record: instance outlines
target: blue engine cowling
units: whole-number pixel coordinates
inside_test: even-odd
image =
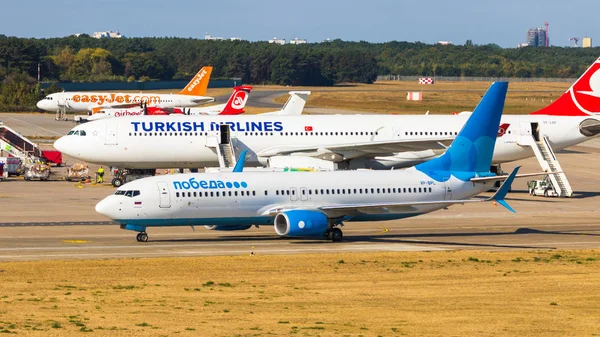
[[[232,226],[226,225],[205,225],[204,227],[210,230],[225,231],[231,231],[246,230],[253,226],[251,225],[230,225]]]
[[[277,234],[281,236],[323,236],[328,229],[328,218],[324,213],[316,211],[298,210],[291,210],[277,214],[274,220],[274,227]]]

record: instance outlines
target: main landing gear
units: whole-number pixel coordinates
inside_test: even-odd
[[[343,233],[341,229],[337,227],[332,227],[326,232],[325,233],[325,237],[333,242],[341,242],[343,238]]]
[[[148,240],[148,234],[145,232],[141,232],[137,234],[136,239],[139,242],[147,242]]]

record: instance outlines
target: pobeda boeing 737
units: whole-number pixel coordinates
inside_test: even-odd
[[[404,170],[382,171],[278,172],[242,172],[244,151],[233,172],[183,174],[148,177],[124,185],[96,205],[96,211],[119,223],[122,229],[138,231],[137,240],[144,242],[148,240],[147,228],[157,226],[193,226],[202,225],[215,230],[245,230],[255,225],[273,225],[277,235],[292,237],[324,237],[334,241],[342,240],[342,230],[338,227],[345,222],[390,220],[408,218],[457,204],[482,201],[469,198],[489,189],[494,181],[507,180],[489,200],[494,200],[514,212],[504,199],[517,172],[518,167],[507,177],[497,177],[490,169],[501,115],[508,84],[504,81],[492,85],[446,152],[437,158]]]

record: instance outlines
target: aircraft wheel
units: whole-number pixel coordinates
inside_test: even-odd
[[[136,240],[139,242],[141,242],[141,233],[138,233],[136,236]]]
[[[332,228],[329,233],[329,238],[330,238],[332,242],[341,242],[343,238],[343,233],[341,229],[339,228]]]
[[[112,185],[117,188],[121,186],[123,183],[123,181],[119,178],[113,178],[111,182]]]
[[[148,237],[147,233],[143,232],[141,233],[140,234],[140,241],[142,242],[146,242],[148,241]]]

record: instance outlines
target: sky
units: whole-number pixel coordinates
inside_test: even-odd
[[[127,37],[180,37],[203,38],[206,33],[219,37],[237,37],[251,41],[267,40],[276,37],[288,40],[295,38],[306,39],[310,42],[320,42],[328,38],[345,40],[374,42],[401,41],[432,43],[451,40],[454,44],[463,44],[470,39],[476,44],[494,43],[504,47],[515,47],[526,40],[527,28],[543,27],[545,21],[549,22],[550,44],[556,46],[572,46],[571,37],[592,37],[594,45],[600,45],[600,26],[597,19],[600,12],[600,0],[547,0],[543,1],[515,0],[492,1],[488,0],[371,0],[367,1],[329,0],[312,0],[292,1],[282,0],[226,1],[178,0],[165,1],[151,0],[142,1],[132,0],[36,0],[14,1],[5,0],[0,11],[0,33],[9,36],[43,38],[68,36],[77,33],[91,34],[96,31],[118,30]]]

